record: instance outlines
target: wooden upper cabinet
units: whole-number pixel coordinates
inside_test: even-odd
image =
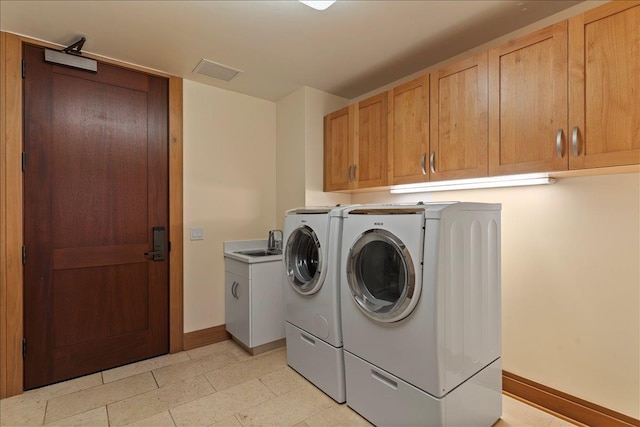
[[[354,177],[353,188],[366,188],[379,187],[387,185],[387,157],[388,153],[387,140],[387,93],[385,92],[360,102],[356,104],[354,111],[355,134],[354,139],[355,157],[356,161],[353,167],[352,177]]]
[[[493,175],[562,170],[567,170],[567,23],[563,21],[489,51],[489,174]]]
[[[640,163],[640,2],[615,1],[569,19],[569,118],[570,134],[569,169],[577,169],[634,164]]]
[[[325,119],[325,191],[349,190],[419,182],[535,172],[544,172],[640,164],[640,1],[612,1],[601,6],[415,80],[329,115]]]
[[[436,180],[481,177],[487,175],[487,134],[488,120],[487,111],[488,107],[487,88],[487,53],[486,52],[432,73],[431,84],[431,138],[430,143],[431,151],[427,161],[430,171],[430,180]]]
[[[361,188],[381,187],[387,185],[387,157],[388,153],[387,140],[387,92],[349,106],[325,116],[324,129],[324,191],[332,191],[351,190]]]
[[[389,184],[393,185],[419,182],[428,180],[429,130],[429,75],[425,75],[389,91],[389,121],[388,126],[389,160],[391,168]]]
[[[324,191],[332,191],[347,190],[353,187],[353,164],[354,160],[353,133],[353,120],[354,116],[353,111],[353,106],[348,106],[324,117]]]

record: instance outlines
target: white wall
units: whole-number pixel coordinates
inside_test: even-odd
[[[558,179],[556,184],[545,186],[435,193],[431,194],[393,195],[387,192],[353,194],[353,203],[392,202],[459,200],[502,203],[502,269],[503,369],[529,379],[636,418],[640,413],[640,174],[629,174]]]
[[[184,308],[184,331],[189,332],[224,324],[224,275],[223,242],[229,240],[266,239],[268,231],[276,226],[276,103],[184,80]],[[205,239],[201,241],[189,241],[191,225],[204,227]]]
[[[305,205],[305,129],[305,88],[303,87],[277,102],[277,147],[276,151],[277,165],[277,191],[276,212],[278,228],[284,229],[284,215],[286,210]]]
[[[323,116],[348,104],[348,100],[308,87],[303,87],[277,102],[277,193],[276,212],[278,228],[284,228],[284,214],[286,210],[303,206],[331,205],[350,202],[350,194],[323,193]]]
[[[271,228],[283,228],[284,210],[295,207],[323,203],[331,204],[348,202],[350,195],[322,193],[322,178],[323,116],[345,104],[347,100],[309,88],[302,88],[277,103],[267,101],[185,80],[184,85],[184,311],[184,332],[190,332],[224,324],[224,277],[223,242],[230,240],[264,239]],[[191,242],[189,230],[193,226],[204,227],[205,240]]]

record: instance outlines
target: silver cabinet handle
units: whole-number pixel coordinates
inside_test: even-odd
[[[356,182],[357,180],[357,165],[353,165],[353,182]]]
[[[421,160],[420,165],[422,174],[425,175],[427,174],[426,167],[426,152],[421,156]]]
[[[572,135],[572,148],[574,157],[579,157],[578,139],[579,134],[578,136],[579,131],[577,126],[573,128]]]
[[[564,146],[563,141],[563,129],[559,129],[557,133],[556,140],[556,154],[558,158],[562,159],[563,157],[563,151]]]
[[[350,165],[348,168],[348,182],[354,182],[355,180],[355,165]]]
[[[431,152],[429,159],[429,164],[431,173],[435,173],[435,152]]]
[[[231,292],[233,296],[237,299],[239,298],[237,294],[237,288],[239,284],[238,282],[234,281],[231,288]]]
[[[349,165],[349,166],[347,169],[347,182],[353,182],[353,165]]]

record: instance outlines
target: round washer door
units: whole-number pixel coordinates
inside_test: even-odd
[[[309,226],[301,226],[293,231],[289,237],[287,242],[284,259],[288,280],[295,291],[303,295],[310,295],[316,293],[322,285],[320,278],[323,265],[322,253],[319,241],[314,231]]]
[[[419,289],[416,289],[416,281],[413,261],[408,250],[401,240],[388,231],[380,229],[371,229],[360,235],[350,250],[346,268],[348,285],[358,308],[366,315],[375,320],[383,322],[393,322],[401,320],[410,314],[415,307],[419,298]]]

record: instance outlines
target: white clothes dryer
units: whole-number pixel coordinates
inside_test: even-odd
[[[345,402],[345,387],[340,306],[339,279],[339,268],[342,225],[342,211],[344,207],[321,207],[319,208],[300,208],[287,211],[285,218],[284,240],[284,270],[285,327],[287,346],[287,361],[290,366],[339,403]]]
[[[347,404],[375,425],[490,426],[501,416],[501,358],[500,263],[500,205],[451,202],[408,205],[359,206],[344,210],[341,258],[341,304],[347,395]]]

